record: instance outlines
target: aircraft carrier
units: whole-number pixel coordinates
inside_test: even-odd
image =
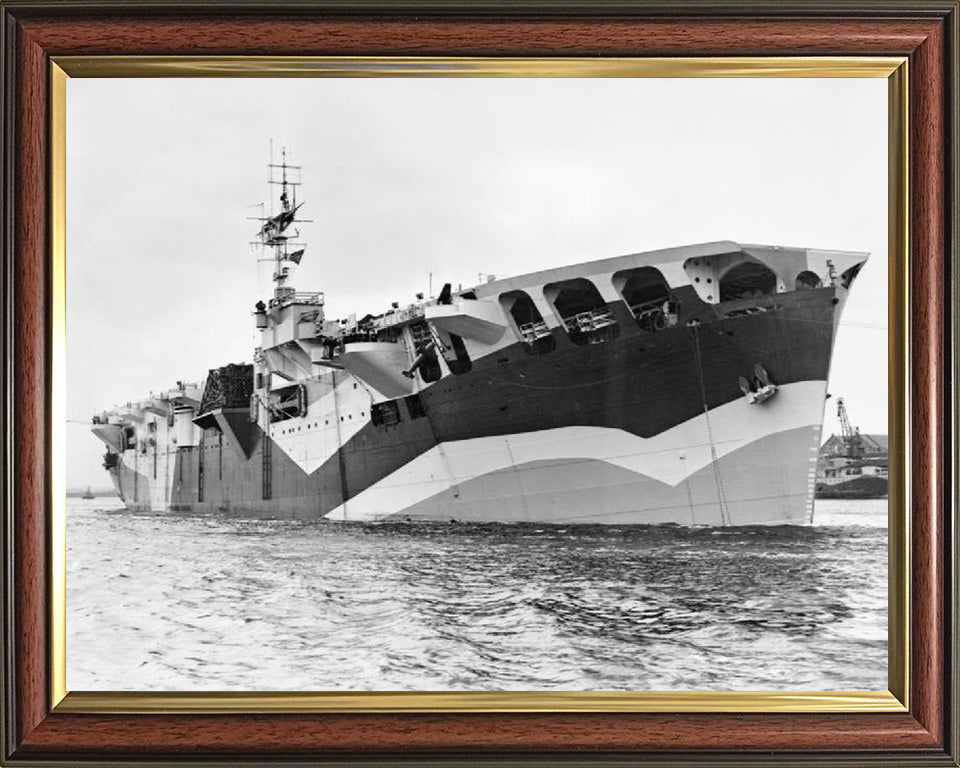
[[[720,241],[586,261],[455,289],[446,283],[438,295],[346,317],[328,318],[322,293],[297,291],[290,283],[306,247],[297,241],[299,213],[294,165],[274,164],[280,201],[277,214],[261,217],[256,239],[273,264],[274,291],[252,309],[260,340],[250,362],[216,366],[199,383],[178,382],[160,394],[94,415],[92,429],[107,446],[104,463],[125,506],[140,512],[372,522],[390,519],[602,524],[675,523],[689,525],[803,524],[811,521],[830,357],[846,297],[868,254]]]

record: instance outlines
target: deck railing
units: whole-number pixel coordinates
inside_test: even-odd
[[[615,325],[616,322],[611,312],[605,308],[601,308],[579,313],[575,315],[562,318],[564,324],[568,331],[578,331],[582,333],[587,333],[609,327]]]
[[[546,337],[551,335],[551,331],[544,321],[540,320],[522,324],[518,326],[522,338],[525,343],[530,344],[535,343],[538,339]]]
[[[324,296],[323,292],[298,292],[292,291],[270,299],[269,303],[271,307],[286,306],[293,304],[302,304],[322,306],[324,303]]]

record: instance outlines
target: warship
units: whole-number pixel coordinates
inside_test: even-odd
[[[250,362],[213,367],[199,383],[179,382],[162,393],[94,415],[92,430],[108,447],[103,462],[125,507],[138,512],[366,522],[398,520],[707,525],[804,524],[812,521],[818,457],[831,356],[844,304],[867,253],[715,242],[599,259],[456,288],[447,282],[437,295],[350,317],[327,317],[323,293],[297,291],[290,282],[307,248],[299,241],[298,169],[283,158],[268,179],[279,193],[278,213],[260,216],[256,241],[272,265],[273,292],[251,312],[261,340]]]

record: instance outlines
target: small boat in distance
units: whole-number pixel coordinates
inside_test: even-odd
[[[96,498],[92,491],[89,485],[86,491],[81,497],[82,499],[89,500]]]

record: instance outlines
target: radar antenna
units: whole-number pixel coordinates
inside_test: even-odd
[[[271,161],[268,165],[268,184],[280,187],[280,211],[274,215],[271,210],[270,216],[250,217],[261,222],[261,227],[253,244],[261,246],[262,252],[273,251],[269,257],[262,259],[272,261],[274,265],[272,278],[275,284],[273,303],[279,303],[295,294],[295,290],[287,284],[293,266],[299,265],[305,250],[305,244],[294,241],[299,235],[299,230],[291,226],[296,222],[311,222],[296,215],[304,203],[297,203],[297,187],[301,185],[300,176],[302,166],[287,164],[286,159],[287,150],[284,146],[281,151],[281,163],[276,164]]]

